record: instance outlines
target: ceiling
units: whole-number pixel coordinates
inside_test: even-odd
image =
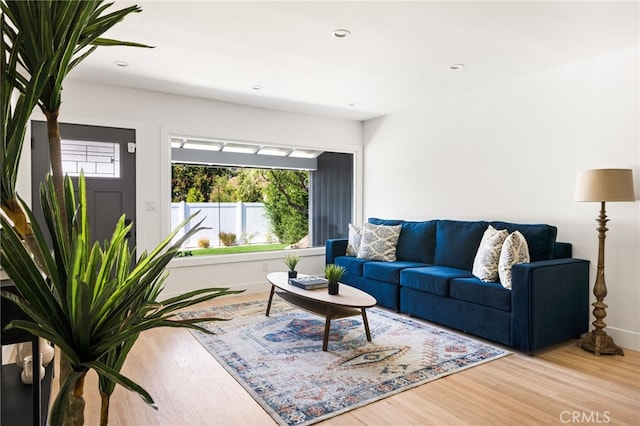
[[[104,36],[148,44],[156,48],[100,47],[68,76],[80,80],[214,99],[261,107],[355,120],[364,120],[391,113],[416,103],[432,102],[527,74],[596,56],[639,44],[639,2],[513,1],[508,2],[448,1],[379,2],[299,1],[276,2],[155,1],[138,3],[144,12],[129,16]],[[332,34],[334,29],[349,29],[351,36],[336,39]],[[128,67],[117,67],[113,61],[126,61]],[[464,69],[452,70],[450,65],[465,64]],[[123,7],[132,3],[118,1],[115,7]]]

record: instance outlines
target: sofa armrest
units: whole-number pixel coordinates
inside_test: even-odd
[[[512,271],[512,346],[530,353],[538,349],[576,337],[588,330],[589,308],[589,261],[580,259],[568,258],[513,265]]]
[[[345,239],[327,239],[325,247],[325,260],[326,264],[330,264],[335,263],[335,257],[342,256],[346,255],[346,251],[348,242],[348,239],[344,238]]]

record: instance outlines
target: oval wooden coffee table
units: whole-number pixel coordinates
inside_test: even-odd
[[[276,294],[292,305],[321,316],[325,317],[325,326],[322,350],[327,351],[328,342],[331,320],[358,315],[362,315],[367,340],[372,341],[366,313],[366,308],[374,306],[377,302],[375,298],[367,293],[353,287],[340,283],[338,295],[329,295],[326,288],[307,290],[288,284],[288,272],[274,272],[267,275],[267,279],[272,286],[265,315],[269,317],[273,296]]]

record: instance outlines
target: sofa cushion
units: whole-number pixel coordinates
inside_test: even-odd
[[[377,225],[369,223],[365,223],[363,227],[361,244],[358,253],[358,258],[392,262],[396,260],[396,248],[401,229],[400,225],[393,226],[381,225]]]
[[[511,292],[498,283],[492,282],[485,282],[475,277],[470,278],[455,278],[450,281],[450,291],[449,296],[454,299],[462,300],[507,311],[511,311]]]
[[[449,281],[454,278],[471,277],[471,271],[441,266],[431,266],[426,267],[403,269],[400,273],[400,285],[406,287],[443,296],[449,296]]]
[[[508,230],[497,230],[489,224],[484,233],[479,247],[474,260],[472,274],[481,280],[487,282],[498,282],[498,265],[501,251],[504,241],[508,235]]]
[[[347,256],[338,256],[334,258],[334,263],[345,268],[345,273],[361,276],[363,275],[363,265],[368,262],[368,260],[355,257]]]
[[[518,231],[514,231],[505,239],[500,256],[498,269],[501,286],[510,290],[512,286],[512,273],[511,269],[514,264],[524,263],[528,263],[530,259],[527,242],[523,235]]]
[[[394,219],[390,220],[375,218],[371,218],[367,221],[372,224],[383,225],[400,225],[402,226],[396,249],[396,259],[398,260],[423,263],[428,264],[433,264],[435,254],[436,220],[422,221],[406,221]]]
[[[348,225],[349,232],[348,235],[348,242],[346,250],[346,256],[357,256],[361,244],[362,236],[362,227],[354,225],[350,223]]]
[[[510,234],[517,230],[524,236],[528,244],[531,262],[545,260],[549,260],[553,258],[553,252],[557,234],[557,227],[544,224],[518,224],[494,221],[490,224],[497,229],[506,229]]]
[[[563,259],[572,257],[572,244],[564,242],[555,242],[553,252],[552,259]]]
[[[436,235],[436,225],[437,221],[433,220],[432,221],[416,222],[410,222],[408,221],[403,223],[397,246],[397,259],[428,264],[433,264],[435,255]]]
[[[392,226],[401,225],[404,221],[400,219],[385,219],[375,218],[373,217],[368,219],[368,223],[374,224],[377,225],[381,225]]]
[[[386,262],[370,261],[363,265],[363,277],[391,283],[399,284],[400,280],[400,271],[407,268],[411,268],[429,266],[429,265],[423,263],[402,261]]]
[[[435,265],[446,266],[471,271],[473,266],[474,259],[484,232],[487,227],[487,222],[481,221],[474,222],[462,221],[440,220],[437,222],[436,239],[436,246],[434,262]]]

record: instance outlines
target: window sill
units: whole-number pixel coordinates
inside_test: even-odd
[[[264,252],[229,254],[194,256],[173,258],[167,268],[177,268],[197,266],[223,264],[239,263],[252,262],[284,258],[284,254],[296,254],[302,257],[325,255],[325,247],[313,247],[315,248],[284,250]]]

